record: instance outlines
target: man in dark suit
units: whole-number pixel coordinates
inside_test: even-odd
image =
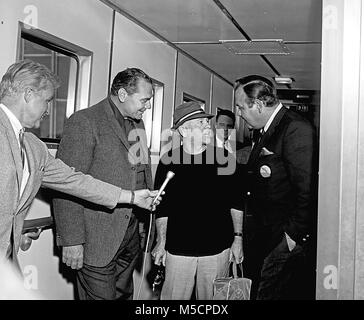
[[[149,151],[147,147],[145,131],[142,119],[143,112],[150,108],[150,100],[153,95],[152,80],[141,69],[131,68],[118,73],[114,79],[109,96],[97,104],[87,109],[79,111],[72,115],[66,123],[57,156],[69,165],[83,172],[88,173],[102,180],[130,190],[137,190],[152,187],[152,180]],[[133,292],[133,273],[140,249],[138,213],[135,207],[126,205],[117,207],[111,212],[100,207],[84,203],[68,197],[60,197],[54,200],[54,209],[57,232],[57,244],[63,247],[63,262],[74,269],[78,269],[77,276],[78,293],[81,299],[131,299]]]
[[[30,132],[24,132],[24,128],[39,127],[40,121],[48,112],[49,103],[53,98],[55,89],[59,86],[57,77],[44,66],[29,60],[22,60],[11,65],[3,76],[0,85],[0,208],[0,265],[4,260],[11,260],[18,268],[17,254],[21,242],[24,220],[40,187],[48,187],[86,200],[112,209],[119,203],[130,203],[131,192],[81,173],[68,166],[60,160],[55,158],[49,153],[46,145]],[[135,203],[144,208],[149,208],[157,193],[146,190],[135,192]]]
[[[235,127],[235,115],[232,111],[217,107],[217,113],[215,119],[215,129],[216,133],[215,138],[215,147],[223,148],[233,155],[236,151],[236,135],[231,136]],[[233,139],[233,142],[230,140]]]
[[[268,79],[258,76],[250,76],[237,80],[235,88],[235,100],[239,114],[255,132],[253,146],[247,165],[247,176],[245,181],[248,185],[247,196],[247,214],[253,217],[246,232],[253,236],[245,245],[246,261],[248,275],[253,278],[253,290],[252,295],[259,299],[305,299],[302,281],[305,277],[306,256],[308,244],[312,237],[313,199],[312,195],[313,185],[314,131],[310,123],[298,114],[284,107],[277,98],[277,94],[273,85]]]
[[[234,155],[238,164],[245,164],[249,155],[250,151],[250,147],[246,143],[242,143],[236,139],[235,122],[235,114],[231,111],[227,109],[218,107],[217,112],[215,119],[215,146],[219,148],[224,148],[228,152]]]

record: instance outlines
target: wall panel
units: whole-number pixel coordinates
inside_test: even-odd
[[[197,98],[204,100],[207,108],[209,107],[210,101],[210,72],[205,69],[196,63],[197,62],[192,61],[182,54],[179,54],[178,57],[177,74],[176,85],[176,92],[175,107],[183,102],[183,91]]]
[[[234,109],[232,105],[233,103],[233,87],[229,84],[220,78],[214,75],[213,76],[213,82],[212,97],[211,112],[212,114],[216,114],[216,110],[218,106],[224,109],[228,109],[232,111],[234,111]]]

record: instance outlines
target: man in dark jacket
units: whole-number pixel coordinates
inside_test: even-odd
[[[253,280],[253,298],[257,289],[257,299],[278,299],[303,298],[300,284],[303,274],[297,274],[305,263],[307,245],[312,237],[313,199],[312,195],[314,140],[314,131],[310,123],[298,114],[284,107],[277,98],[276,90],[269,80],[259,76],[248,76],[237,81],[235,88],[235,99],[240,115],[255,132],[252,150],[247,165],[247,178],[248,183],[247,200],[248,215],[252,216],[252,221],[249,225],[248,233],[254,235],[247,245],[246,255],[247,271],[257,270],[257,274],[249,273]]]
[[[78,170],[125,189],[136,190],[152,187],[152,181],[149,152],[147,148],[144,126],[142,118],[143,112],[150,108],[150,100],[153,96],[152,79],[141,70],[132,68],[118,73],[113,81],[110,94],[106,99],[91,107],[77,112],[70,117],[65,126],[64,133],[57,155],[64,162]],[[65,196],[61,196],[53,201],[57,232],[57,244],[63,247],[63,262],[77,270],[78,293],[81,299],[131,299],[133,292],[133,273],[140,249],[138,210],[132,205],[120,205],[112,211]]]

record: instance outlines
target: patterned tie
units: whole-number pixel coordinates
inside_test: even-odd
[[[23,169],[24,169],[25,163],[25,155],[24,138],[24,128],[22,128],[19,132],[19,136],[20,148],[22,164]]]

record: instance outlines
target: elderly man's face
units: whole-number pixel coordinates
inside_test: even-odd
[[[186,139],[190,139],[192,143],[196,146],[205,145],[211,143],[212,133],[208,118],[199,118],[197,119],[193,119],[185,122],[183,126],[184,126],[186,134],[184,138]]]
[[[37,91],[31,88],[26,88],[25,91],[26,100],[27,102],[25,106],[23,115],[22,120],[22,125],[27,128],[39,128],[40,122],[48,113],[49,104],[54,96],[54,89],[52,85],[48,85],[45,89]]]

